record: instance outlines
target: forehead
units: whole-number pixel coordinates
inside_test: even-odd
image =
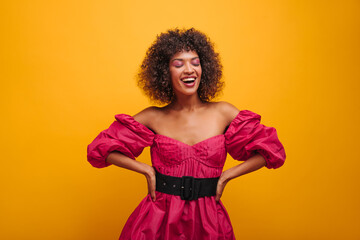
[[[182,50],[184,51],[181,51],[175,54],[171,57],[171,61],[173,59],[192,59],[198,57],[198,54],[194,51],[188,51]]]

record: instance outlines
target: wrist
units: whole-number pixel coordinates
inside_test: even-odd
[[[149,177],[155,175],[155,171],[153,167],[147,164],[143,163],[141,163],[142,165],[141,170],[142,168],[141,173],[147,177]]]
[[[225,170],[227,171],[224,171],[221,175],[219,179],[220,182],[225,183],[226,183],[232,179],[230,173],[229,175],[229,170]]]

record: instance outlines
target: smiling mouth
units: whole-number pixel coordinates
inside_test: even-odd
[[[194,82],[196,78],[194,77],[190,77],[192,78],[185,78],[180,80],[183,82],[189,84],[189,83],[193,83]]]

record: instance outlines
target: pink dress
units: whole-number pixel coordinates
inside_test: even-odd
[[[166,136],[153,133],[150,129],[138,122],[131,116],[124,114],[115,115],[116,119],[109,128],[103,131],[88,145],[87,152],[88,161],[95,167],[100,168],[111,165],[104,161],[110,152],[117,151],[133,159],[140,155],[145,147],[151,146],[151,158],[153,166],[157,171],[163,174],[179,177],[186,175],[198,178],[211,178],[220,176],[228,153],[235,159],[243,161],[258,153],[266,159],[266,168],[277,168],[284,164],[285,156],[285,151],[277,136],[275,128],[263,126],[260,122],[260,115],[247,110],[242,110],[231,123],[224,134],[214,136],[193,145],[189,145]],[[156,202],[152,201],[149,194],[145,197],[131,215],[125,225],[119,239],[128,240],[150,240],[154,239],[169,240],[179,239],[196,240],[230,240],[235,239],[231,223],[228,214],[221,201],[216,202],[214,197],[205,197],[190,201],[182,200],[177,196],[156,192]]]

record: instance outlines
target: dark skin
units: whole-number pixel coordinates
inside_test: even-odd
[[[169,62],[169,66],[172,84],[175,95],[175,100],[167,106],[161,108],[157,107],[151,107],[147,108],[133,116],[135,120],[151,129],[157,134],[164,135],[189,145],[193,145],[214,136],[223,134],[226,128],[238,114],[239,110],[228,102],[202,102],[198,95],[197,90],[201,77],[201,66],[197,60],[198,56],[195,51],[183,51],[174,55]],[[106,161],[115,165],[143,174],[147,180],[149,193],[153,201],[156,201],[155,186],[155,171],[153,167],[144,163],[136,161],[118,152],[113,152],[108,155]],[[217,186],[216,201],[219,201],[226,185],[230,180],[259,169],[265,166],[265,160],[259,153],[242,163],[223,172],[220,177]],[[183,81],[195,79],[193,87],[186,86]]]

